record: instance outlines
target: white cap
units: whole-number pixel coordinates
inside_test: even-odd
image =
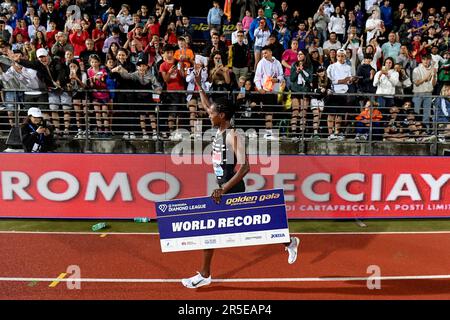
[[[48,56],[48,52],[47,50],[43,48],[40,48],[36,51],[36,55],[38,58],[42,56]]]
[[[30,115],[36,118],[41,117],[43,117],[42,113],[40,109],[36,107],[33,107],[29,109],[27,114],[28,114],[29,117]]]

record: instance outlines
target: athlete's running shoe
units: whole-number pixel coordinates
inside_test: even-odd
[[[291,243],[287,246],[285,248],[286,252],[287,250],[289,255],[288,258],[288,262],[289,264],[293,264],[296,261],[297,257],[298,245],[299,247],[300,239],[297,237],[291,237]]]
[[[209,285],[211,282],[211,276],[210,276],[207,278],[203,277],[198,271],[197,274],[194,276],[190,278],[188,278],[182,279],[182,283],[185,287],[190,288],[192,289],[201,287],[207,285]]]

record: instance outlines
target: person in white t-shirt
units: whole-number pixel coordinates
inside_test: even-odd
[[[379,14],[377,10],[373,10],[371,17],[366,21],[366,30],[367,32],[366,43],[369,43],[370,40],[375,37],[376,38],[379,34],[381,32],[382,26],[383,21],[379,18]]]
[[[263,137],[268,140],[274,140],[278,138],[272,132],[274,112],[278,112],[281,111],[277,104],[277,93],[279,90],[281,85],[285,83],[282,64],[277,59],[272,56],[272,49],[268,46],[262,47],[262,54],[263,58],[258,63],[255,74],[254,81],[256,88],[262,96],[263,108],[265,115],[265,119],[266,133]]]
[[[329,135],[328,140],[344,140],[344,136],[340,131],[341,128],[342,116],[346,114],[348,109],[347,104],[347,98],[344,94],[348,92],[350,85],[356,82],[357,78],[353,77],[351,73],[351,67],[346,62],[346,50],[340,48],[337,52],[337,62],[330,65],[327,69],[327,76],[331,81],[334,94],[339,94],[333,96],[329,101],[331,102],[331,106],[326,107],[327,111],[329,114],[327,120]]]
[[[231,35],[231,40],[232,44],[234,44],[238,42],[238,32],[243,31],[245,35],[245,31],[244,31],[242,22],[237,22],[236,27],[236,31],[234,31]],[[247,37],[244,37],[243,43],[247,45],[248,44],[248,40]]]
[[[373,86],[377,88],[376,94],[379,95],[378,100],[380,110],[383,114],[387,114],[389,109],[394,105],[394,98],[396,87],[399,81],[399,76],[398,72],[394,70],[395,63],[393,57],[387,57],[384,62],[382,69],[375,74],[373,82]]]

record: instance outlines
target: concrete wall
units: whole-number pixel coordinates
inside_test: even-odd
[[[357,143],[351,140],[339,142],[331,142],[324,140],[318,141],[308,141],[297,143],[286,141],[281,141],[279,147],[279,154],[286,154],[327,155],[390,155],[413,156],[426,156],[443,155],[443,149],[450,149],[450,144],[420,143],[415,142],[405,143],[383,142],[374,142],[371,146],[367,143]],[[171,153],[176,144],[175,142],[163,141],[158,142],[137,140],[131,141],[126,141],[121,139],[97,140],[91,140],[86,144],[84,140],[59,139],[57,143],[58,145],[56,152],[71,153],[80,153],[84,152],[101,153],[123,153],[127,154],[140,153]],[[5,139],[0,139],[0,150],[6,149],[5,143]],[[185,149],[186,152],[191,153],[196,149],[192,142],[190,148]],[[257,153],[259,149],[253,143],[250,153]],[[196,151],[206,147],[210,144],[204,141],[202,146],[197,146]],[[262,150],[266,150],[264,142],[261,143]],[[267,146],[270,154],[270,142]]]

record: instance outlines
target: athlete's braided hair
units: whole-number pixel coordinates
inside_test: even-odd
[[[214,100],[213,105],[215,105],[219,113],[224,113],[225,115],[225,119],[227,120],[231,120],[231,119],[234,115],[236,111],[236,109],[235,105],[232,100],[224,96],[225,97],[220,97]]]

